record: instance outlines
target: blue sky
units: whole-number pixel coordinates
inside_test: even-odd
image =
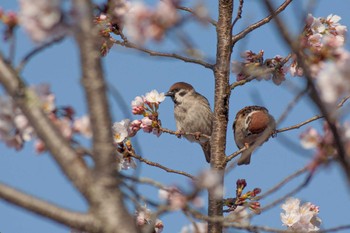
[[[114,47],[107,57],[103,58],[105,72],[108,83],[117,89],[128,105],[137,95],[142,95],[154,89],[164,93],[174,82],[185,81],[192,84],[196,90],[206,96],[213,107],[214,78],[211,71],[200,66],[171,59],[156,58],[128,49]],[[86,211],[86,203],[67,180],[49,155],[45,153],[38,156],[34,151],[33,146],[30,142],[19,152],[7,148],[4,144],[0,144],[0,181],[31,194],[70,209],[81,211]],[[254,153],[251,165],[236,167],[226,178],[226,197],[234,196],[236,179],[245,178],[248,184],[247,190],[259,187],[265,192],[287,176],[306,165],[312,157],[312,151],[296,150],[291,141],[299,146],[299,134],[307,128],[303,127],[298,130],[289,131],[271,139]],[[34,57],[24,69],[23,76],[28,83],[35,84],[45,82],[51,84],[52,90],[56,95],[58,105],[72,105],[79,116],[86,113],[86,106],[80,82],[79,62],[75,43],[71,37],[60,43],[52,46]],[[350,200],[349,192],[340,167],[334,163],[322,170],[318,170],[309,185],[295,196],[305,201],[309,201],[320,206],[320,216],[323,221],[322,227],[328,228],[349,223],[348,212]],[[290,77],[280,86],[275,86],[272,82],[260,81],[253,81],[242,87],[235,89],[230,98],[230,112],[227,145],[227,155],[237,150],[232,134],[231,127],[236,112],[244,106],[256,104],[265,106],[276,119],[281,115],[295,94],[294,88],[304,86],[304,79]],[[141,147],[143,156],[166,166],[195,174],[208,167],[203,157],[200,147],[183,139],[178,139],[172,135],[164,134],[160,137],[140,132],[136,137]],[[58,233],[69,232],[68,228],[32,214],[4,202],[0,200],[0,233],[29,232],[45,232]],[[257,52],[263,48],[266,58],[278,55],[287,56],[288,51],[272,24],[260,28],[236,45],[233,52],[233,59],[239,58],[239,53],[247,49]],[[205,26],[190,22],[184,29],[190,36],[195,46],[202,51],[205,56],[212,60],[216,52],[216,42],[215,29],[209,25]],[[350,17],[348,13],[348,5],[343,0],[317,1],[313,14],[318,17],[336,13],[342,17],[341,23],[350,27]],[[189,180],[180,176],[167,173],[155,168],[141,165],[141,176],[152,178],[166,185],[178,185],[188,190],[191,186]],[[294,125],[315,115],[317,111],[308,98],[304,97],[279,127]],[[260,1],[246,0],[242,18],[233,31],[236,32],[267,15]],[[302,5],[309,1],[296,0],[282,16],[292,31],[296,32],[301,23],[301,15],[305,10]],[[189,224],[183,214],[175,212],[160,217],[165,226],[164,232],[179,232],[182,225]],[[279,206],[253,219],[253,224],[264,225],[283,229],[279,215],[281,211]],[[175,130],[175,124],[173,116],[173,103],[168,99],[160,105],[160,118],[164,127]],[[16,60],[18,61],[35,46],[20,29],[17,35],[17,49]],[[181,51],[174,33],[169,32],[170,39],[162,44],[154,44],[146,45],[164,51]],[[260,204],[265,205],[286,193],[302,182],[303,176],[287,185],[276,194],[262,200]],[[119,121],[127,116],[111,96],[110,102],[114,121]],[[2,0],[0,6],[6,10],[18,10],[17,1]],[[157,200],[157,189],[141,185],[143,194]],[[205,3],[210,11],[211,16],[217,17],[216,1],[207,0]],[[6,54],[9,46],[1,41],[0,46],[1,51]],[[321,128],[321,121],[313,122],[310,126]],[[231,82],[235,81],[235,76],[231,74]],[[287,137],[287,147],[284,142]]]

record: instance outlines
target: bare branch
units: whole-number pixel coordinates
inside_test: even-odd
[[[287,106],[285,110],[281,115],[277,121],[276,120],[276,125],[279,125],[287,116],[292,109],[298,102],[308,91],[308,89],[303,89],[305,90],[300,91],[294,98]]]
[[[232,46],[234,46],[237,41],[243,38],[248,34],[254,30],[260,27],[269,22],[273,19],[275,15],[277,15],[287,8],[286,7],[294,0],[286,0],[283,4],[279,5],[281,6],[275,10],[273,14],[271,14],[263,19],[251,25],[242,31],[232,37]]]
[[[310,173],[300,185],[294,188],[294,189],[283,196],[279,198],[278,198],[269,204],[264,206],[265,207],[261,208],[261,212],[265,211],[275,206],[283,201],[287,198],[291,196],[292,196],[300,191],[308,185],[314,173],[310,172]]]
[[[164,128],[160,127],[162,128],[159,128],[160,131],[166,133],[173,134],[171,135],[176,135],[178,137],[189,135],[196,137],[202,137],[210,139],[210,136],[203,134],[197,135],[199,134],[194,133],[184,132],[174,131]]]
[[[277,191],[281,188],[287,183],[300,175],[304,173],[308,170],[309,166],[305,166],[304,168],[298,170],[292,174],[287,177],[279,183],[277,184],[272,188],[264,193],[260,196],[261,199],[264,198],[269,195]]]
[[[192,9],[188,7],[180,6],[178,6],[177,9],[188,12],[192,14],[196,17],[202,19],[203,19],[208,22],[212,25],[216,27],[217,23],[214,19],[210,18],[209,16],[204,18],[198,15],[197,12]]]
[[[47,218],[70,227],[81,230],[91,232],[99,232],[99,222],[90,214],[84,214],[70,211],[64,208],[59,207],[53,204],[34,197],[17,190],[8,186],[4,184],[0,183],[0,199],[3,199],[10,203]]]
[[[137,45],[133,43],[126,41],[127,40],[123,41],[114,40],[113,38],[113,42],[118,45],[129,48],[132,48],[150,55],[150,56],[154,56],[171,58],[181,60],[187,63],[190,63],[197,64],[209,69],[213,69],[214,66],[204,61],[199,59],[195,59],[179,55],[175,53],[171,53],[159,52],[144,48]]]
[[[165,172],[173,173],[185,176],[193,180],[195,179],[195,177],[185,172],[177,170],[171,169],[160,164],[155,162],[150,161],[138,155],[137,155],[131,151],[130,150],[130,155],[134,158],[151,166],[157,167],[161,169],[167,171]]]
[[[236,17],[233,22],[231,27],[231,31],[233,29],[238,20],[242,18],[243,9],[244,1],[245,0],[239,0],[239,5]]]
[[[321,118],[323,118],[323,116],[317,115],[307,120],[295,125],[283,128],[276,130],[276,133],[279,133],[294,129],[297,129],[305,125]]]
[[[245,147],[244,147],[242,148],[237,151],[226,157],[226,163],[227,163],[233,159],[246,150],[248,149]]]
[[[40,52],[49,47],[61,41],[65,38],[65,36],[61,36],[61,37],[54,38],[53,40],[49,41],[48,42],[41,45],[36,48],[35,48],[24,57],[20,62],[16,70],[19,73],[21,73],[25,65],[29,62],[31,58]]]

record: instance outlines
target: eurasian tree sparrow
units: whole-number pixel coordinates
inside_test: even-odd
[[[246,164],[246,165],[250,163],[251,154],[257,146],[259,146],[269,139],[269,138],[274,132],[276,128],[276,123],[273,117],[269,114],[268,110],[264,107],[258,106],[247,106],[239,111],[236,115],[235,120],[233,124],[234,137],[236,144],[239,149],[245,147],[249,148],[242,152],[242,155],[238,161],[238,165]]]
[[[210,160],[210,140],[206,137],[200,136],[200,133],[211,137],[212,131],[212,122],[213,114],[212,114],[208,100],[203,96],[195,91],[192,85],[184,82],[177,82],[171,86],[169,90],[165,95],[171,97],[174,103],[174,114],[176,123],[177,131],[184,133],[193,133],[198,134],[198,138],[192,135],[185,135],[184,137],[188,140],[192,142],[198,142],[201,146],[205,155],[206,160],[209,164]]]

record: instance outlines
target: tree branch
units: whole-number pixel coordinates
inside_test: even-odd
[[[123,202],[123,197],[121,191],[118,187],[120,182],[118,177],[115,176],[115,169],[117,166],[117,159],[115,155],[115,149],[113,145],[112,131],[111,127],[112,125],[107,96],[106,84],[103,73],[99,48],[98,43],[98,30],[93,23],[93,7],[91,1],[87,0],[74,0],[73,3],[74,8],[79,18],[75,33],[76,40],[79,47],[81,65],[82,69],[82,81],[86,96],[93,135],[93,158],[95,163],[94,174],[94,182],[92,186],[89,190],[91,193],[90,199],[95,216],[102,222],[104,233],[125,232],[133,233],[138,231],[135,222],[129,214]]]
[[[171,53],[159,52],[144,48],[137,45],[128,41],[124,40],[125,41],[120,41],[112,39],[115,44],[125,47],[130,48],[136,49],[137,50],[150,55],[150,56],[154,56],[171,58],[181,60],[187,63],[190,63],[197,64],[209,69],[213,69],[213,65],[204,61],[199,59],[195,59],[179,55],[175,53]]]
[[[225,172],[226,160],[225,152],[226,146],[226,135],[228,119],[230,91],[229,90],[230,61],[232,52],[231,42],[232,38],[232,26],[233,0],[219,0],[218,16],[219,15],[216,31],[217,33],[217,42],[216,63],[214,68],[215,84],[214,112],[213,117],[213,131],[211,137],[211,160],[210,162],[212,169],[216,170],[221,176],[221,180],[219,184],[223,185]],[[212,190],[209,190],[208,203],[208,214],[210,217],[217,216],[219,217],[223,215],[223,211],[222,196],[218,198]],[[222,232],[222,224],[215,222],[208,222],[208,232],[213,233],[217,233]]]
[[[274,16],[280,14],[284,9],[285,11],[286,7],[294,0],[286,0],[283,4],[279,5],[281,6],[275,10],[273,14],[271,14],[263,19],[251,25],[242,31],[232,37],[232,46],[234,46],[236,42],[243,38],[248,34],[254,30],[266,24],[271,21],[274,17]]]
[[[25,65],[29,62],[31,58],[40,52],[49,47],[61,41],[65,38],[65,36],[61,36],[61,37],[56,38],[35,48],[24,57],[20,62],[20,63],[16,69],[17,72],[20,73],[21,73]]]
[[[173,173],[185,176],[193,180],[196,178],[194,176],[182,171],[171,169],[160,164],[155,162],[153,162],[142,157],[132,152],[130,152],[130,156],[132,156],[134,158],[151,166],[157,167],[167,172],[172,173]]]
[[[192,9],[188,7],[180,6],[178,6],[177,9],[188,12],[194,15],[194,16],[200,18],[198,19],[203,19],[208,22],[212,25],[216,27],[217,23],[216,21],[208,16],[209,17],[204,17],[204,18],[198,15],[197,12]]]
[[[84,196],[88,197],[87,188],[90,184],[90,174],[86,166],[82,163],[79,155],[75,151],[69,143],[52,123],[48,118],[46,114],[42,111],[40,103],[35,94],[28,90],[28,89],[24,83],[11,66],[5,62],[4,57],[0,53],[0,81],[3,85],[9,95],[12,96],[16,104],[22,111],[25,115],[34,129],[36,133],[45,144],[48,150],[50,151],[62,170]]]
[[[314,84],[309,66],[305,62],[305,58],[298,44],[293,41],[291,36],[288,31],[281,19],[277,16],[273,9],[272,3],[268,0],[264,0],[266,6],[268,10],[271,14],[275,16],[275,20],[277,28],[280,32],[282,37],[291,49],[297,56],[297,62],[302,68],[307,81],[308,86],[310,89],[310,96],[326,120],[334,137],[334,140],[339,160],[339,161],[342,166],[344,173],[346,174],[348,183],[350,184],[350,164],[346,158],[346,154],[341,136],[339,131],[336,125],[335,119],[332,118],[329,113],[319,95]]]
[[[99,232],[100,227],[98,221],[90,214],[84,214],[70,211],[64,208],[59,207],[55,205],[29,195],[10,187],[4,184],[0,183],[0,199],[3,199],[8,202],[15,205],[57,222],[76,229],[79,229],[90,232]]]

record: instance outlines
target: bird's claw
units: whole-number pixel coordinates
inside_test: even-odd
[[[247,149],[250,147],[249,143],[244,143],[244,148]]]
[[[201,133],[199,132],[195,132],[194,135],[195,139],[199,141],[200,139]]]
[[[271,137],[273,138],[277,137],[277,130],[273,130],[275,131],[272,131]]]
[[[177,138],[181,138],[181,136],[185,133],[181,130],[179,130],[175,132],[175,134]]]

